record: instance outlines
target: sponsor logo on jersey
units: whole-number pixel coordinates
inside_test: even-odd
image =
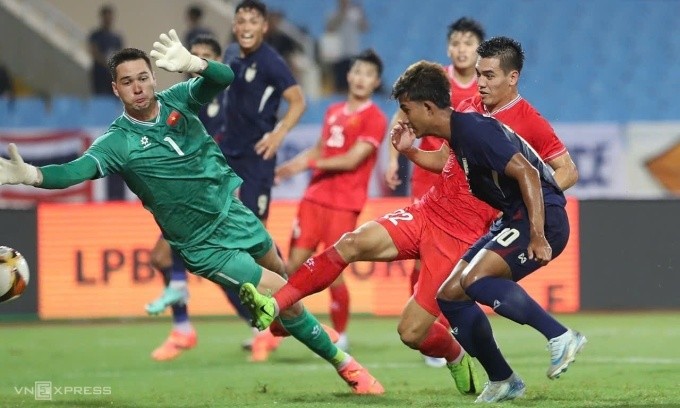
[[[244,77],[247,82],[252,82],[254,79],[256,75],[257,71],[256,63],[253,63],[251,66],[246,69]]]
[[[140,140],[140,142],[143,148],[147,148],[150,144],[149,138],[147,136],[143,136]]]

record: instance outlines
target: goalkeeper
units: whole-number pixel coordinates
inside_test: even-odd
[[[191,55],[179,40],[175,31],[171,29],[168,34],[162,34],[150,54],[156,61],[156,66],[171,72],[199,73],[199,77],[188,80],[159,93],[155,93],[155,79],[149,58],[143,50],[127,48],[115,53],[109,60],[113,91],[123,104],[125,110],[80,158],[66,164],[35,167],[24,163],[14,143],[8,146],[10,160],[0,158],[0,184],[24,184],[49,189],[62,189],[82,182],[116,173],[121,174],[129,188],[140,198],[144,207],[152,213],[165,238],[180,255],[192,272],[225,287],[238,288],[245,283],[251,283],[263,291],[276,291],[286,283],[279,274],[285,270],[283,262],[274,249],[272,239],[258,218],[233,196],[242,181],[227,164],[218,146],[206,132],[197,115],[200,106],[209,102],[232,82],[234,74],[228,66]],[[350,356],[337,348],[315,318],[299,302],[281,314],[281,322],[290,334],[333,365],[355,394],[381,394],[384,390],[380,383]]]

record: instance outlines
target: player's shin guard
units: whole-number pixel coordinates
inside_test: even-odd
[[[513,371],[507,363],[496,344],[488,318],[477,304],[473,301],[446,301],[438,299],[438,303],[442,312],[447,318],[451,325],[453,334],[467,352],[472,356],[476,357],[487,373],[490,381],[503,381],[510,377]]]
[[[315,317],[305,309],[300,315],[290,319],[281,318],[282,325],[291,335],[304,344],[315,353],[337,367],[345,360],[346,355],[333,344],[329,336]]]
[[[428,332],[426,337],[419,346],[419,351],[423,354],[432,357],[441,358],[445,358],[447,362],[458,362],[462,356],[462,349],[460,345],[449,332],[446,327],[435,321]]]
[[[286,285],[276,292],[273,296],[278,306],[278,310],[284,310],[291,306],[298,301],[307,296],[320,291],[330,286],[337,278],[348,264],[340,255],[334,247],[329,247],[322,253],[307,260],[289,279]]]

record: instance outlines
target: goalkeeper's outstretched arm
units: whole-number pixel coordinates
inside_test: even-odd
[[[0,157],[0,185],[7,184],[17,184],[32,185],[38,187],[49,189],[63,189],[97,177],[97,170],[96,163],[91,157],[83,156],[75,160],[65,164],[43,166],[39,168],[25,163],[18,150],[15,144],[11,143],[8,147],[9,159]]]

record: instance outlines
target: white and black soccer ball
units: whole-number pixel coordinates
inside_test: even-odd
[[[29,282],[30,277],[30,273],[28,265],[24,257],[17,251],[11,248],[4,246],[0,246],[0,303],[9,301],[18,297],[24,292]]]

